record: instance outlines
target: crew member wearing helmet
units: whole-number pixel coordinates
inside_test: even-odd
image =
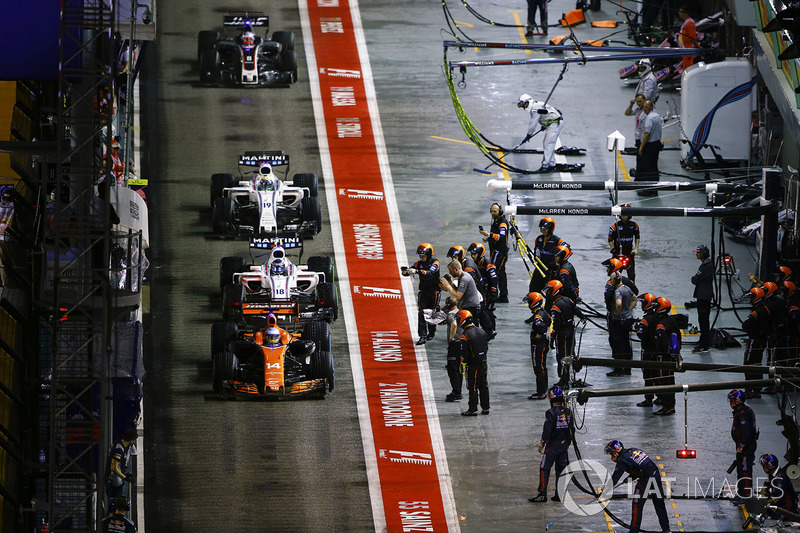
[[[528,500],[532,503],[547,502],[547,489],[551,468],[555,464],[556,472],[556,491],[552,501],[561,501],[558,491],[558,481],[569,462],[569,456],[568,452],[574,430],[573,416],[570,408],[565,406],[563,388],[558,385],[553,385],[548,392],[551,407],[545,412],[545,419],[538,451],[544,454],[541,460],[538,491],[538,495]]]
[[[488,345],[486,335],[480,327],[474,325],[472,315],[469,311],[461,309],[458,313],[458,324],[463,330],[460,336],[462,358],[466,366],[465,374],[467,379],[467,388],[469,392],[469,398],[468,409],[460,414],[464,416],[476,416],[478,412],[479,401],[482,414],[488,415],[490,408],[488,380],[488,363],[487,359]]]
[[[555,259],[557,266],[557,271],[554,278],[562,283],[563,287],[562,291],[564,295],[568,297],[577,303],[579,298],[579,281],[574,267],[568,259],[574,254],[568,244],[564,243],[556,248]]]
[[[557,269],[557,263],[555,259],[555,255],[558,247],[567,243],[554,234],[555,222],[551,217],[546,217],[541,219],[539,223],[540,235],[536,237],[534,244],[534,252],[539,259],[544,264],[546,268],[543,274],[535,268],[529,286],[529,292],[537,292],[541,290],[547,282],[551,280],[553,274]]]
[[[638,83],[634,94],[642,94],[645,100],[651,100],[654,106],[660,94],[660,90],[658,86],[658,81],[652,69],[650,60],[645,58],[638,61],[637,66],[638,71],[641,77]]]
[[[742,324],[742,329],[749,335],[745,347],[743,365],[761,365],[763,361],[763,354],[766,347],[768,334],[771,329],[769,311],[764,301],[765,291],[761,288],[751,288],[749,292],[751,297],[751,311]],[[760,398],[760,390],[754,387],[747,387],[747,398]],[[759,373],[750,373],[744,372],[745,380],[758,380],[763,376]]]
[[[554,332],[554,343],[556,351],[557,371],[561,383],[565,385],[569,382],[569,373],[562,363],[563,358],[574,356],[575,329],[575,317],[583,318],[583,314],[576,309],[574,301],[563,293],[563,284],[557,280],[551,280],[544,289],[547,299]]]
[[[752,497],[752,472],[759,433],[756,426],[756,416],[752,409],[745,404],[746,394],[743,389],[736,389],[729,392],[727,397],[733,412],[731,432],[731,437],[736,447],[736,456],[735,460],[737,475],[737,490],[736,497],[737,503],[741,503],[741,499]]]
[[[641,361],[658,361],[657,346],[655,337],[659,319],[657,311],[658,304],[656,295],[648,293],[640,294],[638,298],[641,303],[641,310],[645,313],[642,319],[636,324],[635,329],[637,335],[640,340],[641,348]],[[660,371],[655,369],[643,368],[642,370],[645,387],[656,386],[660,377]],[[653,407],[654,394],[650,393],[645,393],[645,399],[636,405],[640,407]]]
[[[634,292],[622,280],[623,278],[620,273],[621,262],[615,259],[610,259],[613,268],[609,268],[610,272],[609,279],[606,285],[606,298],[608,310],[607,319],[609,338],[609,343],[612,353],[612,358],[623,360],[632,360],[633,356],[630,334],[634,321],[632,312],[637,302]],[[631,368],[616,367],[612,371],[607,373],[607,376],[615,377],[627,375],[631,375]]]
[[[551,172],[556,170],[555,150],[558,139],[564,125],[561,112],[553,106],[540,101],[536,101],[528,94],[521,95],[517,104],[519,108],[529,111],[531,118],[527,134],[521,144],[528,142],[536,134],[544,130],[543,150],[544,154],[541,166],[537,172]]]
[[[426,242],[420,244],[417,249],[418,260],[410,267],[401,271],[403,276],[419,275],[418,302],[418,331],[419,339],[416,344],[421,345],[434,338],[437,326],[427,323],[422,309],[434,309],[438,306],[440,297],[439,279],[440,273],[440,263],[434,256],[433,246]]]
[[[768,477],[761,491],[763,495],[768,497],[773,501],[775,506],[798,515],[797,494],[791,479],[787,474],[784,467],[779,468],[777,456],[770,454],[765,454],[760,457],[759,462]],[[782,520],[786,519],[781,513],[770,511],[770,518]]]
[[[462,398],[462,386],[463,380],[461,364],[462,363],[461,344],[460,338],[462,330],[459,326],[458,308],[456,298],[451,296],[446,299],[445,307],[441,310],[446,314],[446,318],[448,330],[448,340],[446,369],[451,387],[451,392],[446,395],[445,402],[451,402],[460,401]]]
[[[676,321],[670,313],[672,306],[671,302],[665,298],[657,298],[655,309],[658,321],[654,338],[657,361],[668,362],[674,363],[680,359],[681,333]],[[675,415],[675,393],[662,393],[658,395],[662,408],[652,414],[660,416]],[[670,369],[661,369],[657,385],[675,385],[674,371]]]
[[[626,472],[631,479],[637,480],[633,495],[630,533],[639,533],[640,529],[644,505],[648,499],[652,499],[661,529],[665,532],[670,531],[669,521],[664,500],[665,493],[662,485],[660,472],[658,467],[648,455],[640,449],[634,448],[625,448],[619,440],[612,440],[605,446],[605,453],[609,455],[616,464],[612,477],[612,484],[616,485]]]
[[[484,298],[484,304],[480,319],[479,319],[481,327],[493,338],[496,333],[495,303],[498,297],[498,291],[499,277],[495,265],[488,260],[486,256],[485,247],[482,243],[475,242],[470,244],[467,250],[478,269],[482,282],[479,288],[482,288],[481,293]]]
[[[635,256],[639,254],[640,234],[638,223],[632,221],[630,215],[621,215],[618,221],[611,225],[608,232],[608,242],[612,256],[616,257],[620,256],[624,256],[623,263],[627,262],[626,268],[627,276],[632,282],[635,282]],[[619,207],[631,207],[631,204],[623,204]]]
[[[508,303],[508,298],[507,279],[505,267],[508,255],[508,232],[509,230],[508,223],[503,213],[503,208],[497,203],[493,203],[490,208],[490,212],[492,219],[492,225],[489,232],[483,229],[479,230],[488,242],[489,248],[489,261],[496,267],[499,282],[498,287],[499,293],[497,303]]]
[[[692,284],[695,286],[693,296],[696,300],[697,304],[698,321],[700,330],[700,337],[696,346],[691,353],[708,354],[711,345],[710,322],[710,314],[712,303],[714,299],[714,280],[715,270],[713,262],[711,258],[709,249],[706,245],[702,244],[693,250],[701,264],[697,272],[691,279]]]
[[[545,299],[541,293],[531,291],[524,299],[533,314],[531,318],[526,321],[531,324],[530,344],[531,348],[531,357],[536,383],[536,391],[528,397],[532,400],[541,400],[547,397],[548,378],[546,357],[549,347],[547,334],[552,322],[551,318],[544,308]]]
[[[773,362],[784,357],[785,347],[783,341],[785,337],[786,325],[786,304],[781,295],[781,291],[779,285],[774,282],[766,282],[760,287],[765,291],[764,303],[769,315],[769,329],[767,333],[767,346],[768,360]],[[761,392],[774,393],[774,388],[769,388]]]

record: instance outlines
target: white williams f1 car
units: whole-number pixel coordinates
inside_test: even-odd
[[[235,36],[215,30],[200,31],[198,35],[198,60],[200,64],[200,79],[203,83],[233,86],[288,86],[297,81],[298,74],[294,32],[277,31],[268,39],[269,16],[258,13],[224,15],[223,25],[226,31],[235,32]],[[259,28],[265,28],[263,38],[253,31]]]
[[[330,257],[320,256],[309,257],[307,265],[295,265],[288,258],[283,247],[275,246],[266,261],[247,266],[241,257],[224,257],[220,262],[220,287],[223,292],[223,315],[225,320],[239,322],[253,322],[249,319],[266,316],[270,312],[275,313],[281,321],[285,323],[313,320],[335,321],[338,315],[338,301],[334,281],[334,266]]]
[[[288,174],[289,156],[279,151],[267,152],[247,152],[239,158],[240,179],[230,174],[212,174],[210,185],[210,197],[213,208],[212,223],[213,231],[221,236],[268,237],[294,239],[298,237],[313,237],[322,229],[322,215],[318,192],[318,176],[310,173],[295,174],[291,182],[284,181],[275,174],[276,168],[285,167],[283,178]]]

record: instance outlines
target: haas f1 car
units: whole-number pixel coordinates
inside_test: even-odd
[[[240,334],[236,324],[226,322],[212,325],[212,383],[214,392],[227,399],[248,398],[254,399],[311,396],[323,397],[333,390],[335,382],[329,327],[325,322],[309,322],[300,333],[290,333],[277,327],[273,316],[271,324],[252,333]]]
[[[247,324],[257,323],[260,318],[273,312],[284,326],[315,321],[333,322],[338,316],[338,304],[334,278],[334,267],[331,258],[323,256],[311,256],[306,265],[295,265],[288,258],[283,248],[277,245],[262,264],[246,265],[241,257],[223,257],[220,262],[220,285],[223,295],[223,318],[228,321]]]
[[[225,33],[215,30],[200,31],[198,35],[198,60],[200,64],[200,80],[204,83],[232,86],[288,86],[297,81],[298,74],[294,32],[274,31],[272,39],[268,39],[269,17],[259,13],[225,15],[223,21]],[[260,28],[264,28],[263,38],[254,32]]]
[[[289,183],[285,179],[288,172],[289,156],[279,151],[263,152],[247,152],[239,157],[238,165],[241,178],[237,178],[231,174],[213,174],[210,183],[210,198],[213,209],[212,224],[214,232],[224,237],[245,236],[295,240],[316,235],[322,229],[322,213],[318,193],[318,177],[311,173],[297,173]],[[284,166],[282,180],[275,172]]]

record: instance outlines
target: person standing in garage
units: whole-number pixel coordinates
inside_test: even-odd
[[[696,346],[691,353],[708,354],[711,342],[710,327],[710,314],[713,298],[714,300],[714,266],[711,258],[709,249],[706,245],[702,244],[693,250],[701,264],[697,272],[691,279],[692,284],[695,286],[693,296],[696,300],[697,306],[698,321],[700,330],[700,337]]]

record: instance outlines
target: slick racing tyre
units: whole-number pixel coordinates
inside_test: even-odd
[[[211,355],[221,352],[224,352],[229,342],[238,339],[239,331],[237,324],[231,322],[213,323],[211,330]]]
[[[238,183],[238,179],[234,175],[225,173],[216,173],[211,176],[210,185],[210,203],[213,207],[215,199],[223,196],[223,190],[234,186]]]
[[[213,368],[212,369],[212,387],[215,393],[219,394],[223,392],[223,383],[227,380],[232,380],[236,378],[236,372],[238,368],[238,358],[234,353],[228,352],[220,352],[215,354],[212,359]]]
[[[281,44],[282,50],[293,51],[295,50],[295,37],[294,32],[288,31],[276,31],[273,33],[272,40],[280,44]]]
[[[331,352],[325,351],[315,350],[311,357],[311,377],[315,379],[326,379],[326,384],[327,392],[332,392],[334,388],[335,384],[334,362]]]
[[[198,61],[201,61],[203,51],[213,51],[215,43],[220,40],[221,36],[219,31],[213,30],[207,30],[198,32],[198,46],[197,51]]]
[[[320,321],[314,321],[306,324],[303,329],[301,338],[305,340],[310,340],[315,342],[316,347],[323,351],[331,351],[330,328],[327,323]]]
[[[292,185],[296,187],[307,188],[309,189],[308,197],[317,197],[319,186],[318,184],[319,180],[317,175],[312,173],[298,173],[293,176]]]
[[[241,319],[242,315],[242,303],[244,299],[244,287],[241,285],[236,285],[230,284],[223,287],[223,310],[222,314],[225,321],[231,321],[235,322]]]
[[[283,72],[290,72],[292,75],[291,83],[298,81],[298,72],[296,51],[292,50],[283,50],[280,55],[280,70]]]
[[[213,232],[222,236],[226,236],[233,232],[232,226],[234,210],[234,203],[232,199],[223,197],[214,199],[212,217],[212,224]]]
[[[308,269],[314,272],[318,272],[324,274],[324,282],[331,283],[335,282],[335,275],[333,261],[332,257],[322,256],[311,256],[307,261]]]
[[[319,233],[322,228],[322,212],[319,198],[315,197],[310,197],[301,199],[301,210],[302,220],[312,222],[313,229],[308,232],[309,236],[313,236]]]
[[[217,67],[219,64],[219,53],[215,50],[205,50],[201,52],[200,63],[200,81],[206,83],[210,83],[215,81],[217,72]]]
[[[335,285],[332,283],[325,282],[319,284],[316,289],[317,305],[321,308],[330,308],[332,311],[332,321],[335,321],[338,317],[338,300]]]
[[[220,289],[223,289],[227,285],[233,283],[233,275],[247,270],[244,259],[240,257],[223,257],[220,261],[220,278],[219,276]]]

